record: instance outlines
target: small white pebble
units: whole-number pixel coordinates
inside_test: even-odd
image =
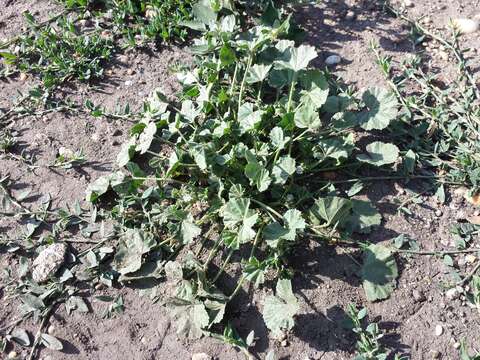
[[[461,345],[459,342],[455,342],[453,345],[453,346],[455,349],[459,349]]]
[[[12,351],[8,353],[8,359],[14,359],[19,355],[14,351]]]
[[[404,0],[403,3],[405,7],[413,7],[414,5],[413,1],[411,0]]]
[[[131,86],[133,83],[134,82],[130,80],[126,80],[128,81],[125,81],[124,85],[127,86]]]
[[[211,360],[211,358],[208,354],[204,353],[196,353],[192,355],[192,360]]]
[[[354,20],[356,15],[354,11],[350,10],[346,13],[345,19],[348,21],[350,21]]]
[[[456,19],[452,20],[452,24],[455,29],[462,34],[469,34],[478,31],[480,26],[479,21],[476,19],[458,18],[460,19]]]
[[[337,55],[331,55],[326,58],[325,63],[327,66],[331,66],[339,64],[341,61],[341,57]]]
[[[438,324],[440,325],[436,325],[435,330],[435,335],[437,336],[441,336],[443,333],[443,329],[442,325]]]
[[[52,333],[53,335],[55,331],[55,327],[52,325],[50,325],[47,330],[48,334],[52,335]]]

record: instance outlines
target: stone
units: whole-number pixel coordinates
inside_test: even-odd
[[[36,258],[33,263],[32,277],[35,282],[40,283],[47,281],[50,276],[55,274],[64,262],[67,249],[65,244],[56,243],[45,248]]]
[[[350,10],[346,13],[345,18],[347,21],[351,21],[355,19],[356,15],[354,11]]]
[[[14,351],[12,351],[8,353],[8,359],[13,359],[17,358],[18,354]]]
[[[478,19],[457,18],[459,19],[454,19],[452,20],[452,24],[457,31],[462,34],[468,34],[473,33],[479,30],[480,25]]]
[[[442,325],[438,324],[440,325],[436,325],[435,330],[435,335],[437,336],[441,336],[443,333],[443,329]]]
[[[404,0],[403,3],[405,7],[413,7],[414,5],[413,1],[411,0]]]
[[[437,209],[435,212],[435,216],[439,217],[442,216],[443,213],[442,212],[440,209]]]
[[[55,331],[55,327],[52,325],[50,325],[47,330],[48,334],[52,335],[52,333],[53,335]]]
[[[211,360],[212,358],[208,354],[204,353],[196,353],[192,355],[192,360]]]
[[[477,259],[476,256],[472,255],[473,254],[469,254],[465,256],[465,259],[466,263],[471,264],[475,263]]]
[[[337,55],[331,55],[326,58],[325,63],[327,66],[331,66],[339,64],[341,61],[341,57]]]
[[[455,349],[459,349],[461,346],[462,345],[458,342],[455,342],[454,341],[453,346]]]
[[[413,299],[414,297],[415,302],[422,302],[426,301],[426,298],[422,291],[417,290],[413,290],[412,293]]]
[[[446,298],[449,300],[454,300],[459,298],[460,294],[460,293],[457,288],[452,288],[448,290],[447,290],[445,294]]]

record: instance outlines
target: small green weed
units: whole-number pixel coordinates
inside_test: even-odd
[[[347,313],[351,322],[351,330],[356,333],[358,337],[358,340],[356,344],[357,352],[356,360],[385,360],[389,353],[383,348],[379,341],[383,336],[379,328],[377,323],[370,323],[366,328],[362,324],[363,320],[365,320],[367,315],[367,309],[365,308],[358,310],[356,306],[352,304],[350,304],[347,309]]]
[[[414,21],[409,19],[392,7],[388,7],[393,13],[410,23],[417,37],[421,35],[421,41],[435,41],[445,46],[458,63],[458,78],[449,84],[443,84],[440,75],[429,71],[421,54],[413,56],[397,66],[393,65],[391,58],[381,55],[377,46],[372,46],[379,65],[403,106],[403,110],[398,121],[390,127],[392,138],[412,157],[412,170],[416,169],[433,168],[440,183],[450,183],[469,186],[473,195],[480,186],[480,144],[478,140],[480,133],[480,124],[478,120],[480,112],[478,102],[480,95],[465,58],[465,52],[459,46],[457,33],[453,32],[450,42],[430,32]]]
[[[135,47],[147,41],[158,41],[167,42],[182,41],[186,39],[188,32],[182,23],[191,20],[193,0],[154,0],[142,1],[122,0],[118,1],[106,0],[96,2],[79,0],[63,0],[66,6],[71,8],[87,10],[94,14],[96,18],[102,18],[105,22],[110,30],[119,38],[123,37],[129,46]]]
[[[103,64],[110,59],[113,46],[112,41],[95,32],[89,34],[79,33],[72,20],[63,16],[57,20],[55,25],[46,25],[39,28],[33,16],[27,13],[26,15],[31,31],[17,38],[12,46],[14,51],[0,53],[8,65],[13,66],[20,71],[39,75],[45,87],[50,88],[60,84],[69,79],[79,79],[81,82],[103,77]]]

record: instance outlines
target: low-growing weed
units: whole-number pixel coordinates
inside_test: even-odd
[[[459,70],[457,78],[449,84],[443,82],[440,74],[432,72],[425,61],[426,57],[420,53],[410,57],[395,67],[390,57],[381,55],[377,46],[372,46],[380,67],[403,107],[399,120],[390,127],[392,137],[412,160],[412,170],[416,168],[429,168],[434,170],[441,183],[447,182],[469,186],[472,194],[476,193],[480,184],[480,159],[478,155],[480,148],[478,140],[480,133],[480,124],[478,120],[480,110],[478,103],[480,97],[478,88],[472,77],[465,55],[466,50],[460,48],[458,40],[459,34],[454,31],[450,42],[430,32],[417,23],[409,19],[392,7],[389,7],[395,14],[409,22],[417,34],[422,34],[421,41],[435,41],[443,45],[455,59]]]
[[[32,73],[40,76],[45,87],[50,88],[60,84],[69,79],[77,79],[81,81],[89,81],[103,76],[103,63],[110,59],[113,45],[110,39],[102,37],[99,33],[95,32],[88,34],[78,32],[73,21],[66,17],[59,18],[53,26],[49,24],[39,28],[33,16],[27,13],[26,18],[32,30],[21,36],[11,45],[13,51],[0,53],[8,65],[13,66],[21,72]]]
[[[130,139],[123,145],[117,159],[119,170],[95,180],[87,189],[87,200],[100,206],[105,193],[113,191],[115,202],[110,214],[120,225],[119,242],[111,265],[119,282],[159,277],[163,271],[174,290],[167,301],[177,322],[179,334],[196,339],[222,321],[226,306],[247,283],[262,287],[267,276],[277,278],[276,292],[264,300],[263,315],[266,325],[276,337],[293,328],[295,315],[300,305],[293,291],[288,258],[292,249],[306,239],[333,243],[356,232],[367,232],[381,222],[381,216],[370,203],[345,196],[343,190],[322,174],[338,170],[339,178],[344,165],[354,163],[367,166],[387,168],[399,160],[399,152],[396,146],[378,141],[368,144],[365,150],[357,147],[353,131],[358,128],[366,130],[385,129],[397,114],[397,100],[389,92],[376,88],[365,91],[361,99],[333,84],[334,80],[321,71],[309,68],[309,63],[318,55],[313,47],[304,45],[296,46],[290,39],[290,19],[275,11],[276,16],[262,18],[260,24],[242,29],[234,4],[227,2],[220,9],[203,0],[194,10],[195,18],[186,25],[202,31],[202,37],[194,40],[191,50],[196,55],[194,69],[182,69],[177,75],[183,87],[179,102],[169,102],[159,89],[145,102],[142,119],[132,127]],[[393,289],[398,272],[391,250],[381,245],[366,246],[362,276],[367,298],[373,300],[387,298]],[[233,258],[242,265],[242,273],[234,289],[221,289],[219,280]],[[185,257],[174,260],[178,252],[186,252]],[[215,272],[210,265],[215,261],[219,266]]]
[[[352,330],[358,337],[356,344],[357,354],[354,360],[385,360],[390,353],[384,349],[380,342],[384,334],[380,331],[377,323],[369,323],[366,327],[362,324],[366,318],[367,314],[367,309],[365,308],[358,310],[356,306],[352,304],[350,304],[347,309],[347,313],[351,323],[349,324]]]

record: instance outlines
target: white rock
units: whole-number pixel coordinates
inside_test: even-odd
[[[414,5],[412,0],[404,0],[403,3],[405,7],[413,7]]]
[[[457,18],[459,19],[454,19],[453,18],[452,23],[455,29],[456,29],[462,34],[469,34],[478,31],[480,26],[479,20],[477,19]]]
[[[124,82],[125,86],[131,86],[133,83],[133,81],[129,80],[128,80]]]
[[[346,13],[345,18],[347,21],[351,21],[354,20],[356,15],[354,11],[350,10]]]
[[[459,349],[461,346],[462,345],[458,342],[454,342],[453,346],[455,349]]]
[[[331,55],[326,58],[325,63],[326,65],[331,66],[339,64],[341,61],[341,57],[337,55]]]
[[[442,325],[436,325],[435,330],[435,335],[437,336],[441,336],[443,333],[443,329]]]
[[[460,292],[456,289],[458,288],[452,288],[448,290],[447,290],[445,294],[448,300],[454,300],[459,298],[460,294]]]
[[[17,353],[14,351],[12,351],[8,353],[8,359],[13,359],[17,358]]]
[[[476,259],[477,260],[476,256],[472,255],[473,254],[469,254],[465,256],[465,259],[467,263],[471,264],[475,263]]]
[[[47,281],[50,276],[55,274],[57,270],[61,267],[64,261],[67,249],[64,244],[57,243],[49,246],[42,251],[33,262],[33,266],[32,277],[34,281],[39,283]]]
[[[204,353],[196,353],[192,355],[192,360],[211,360],[212,358],[208,354]]]

